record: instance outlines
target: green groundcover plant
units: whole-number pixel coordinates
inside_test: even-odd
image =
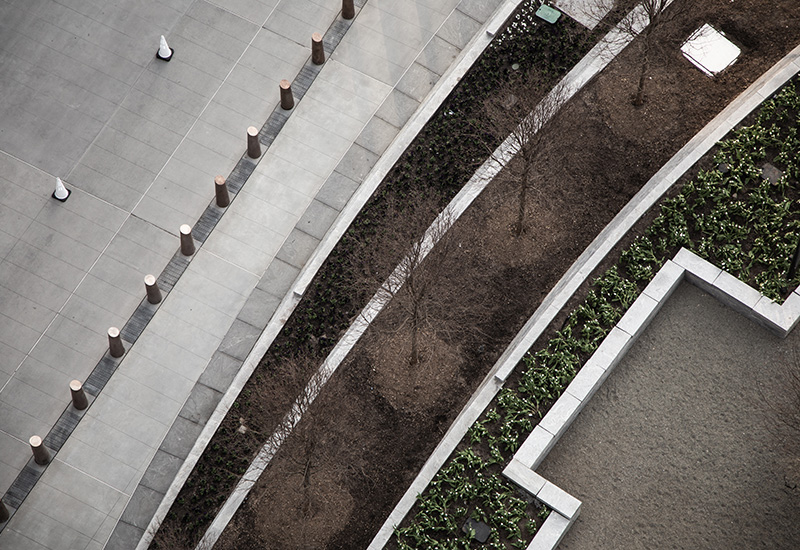
[[[337,335],[342,333],[365,304],[368,296],[361,302],[354,284],[356,277],[352,272],[351,257],[367,246],[382,229],[386,205],[392,201],[401,202],[403,197],[429,194],[437,197],[443,207],[463,187],[487,156],[485,143],[478,139],[464,139],[464,135],[473,133],[475,119],[480,117],[486,97],[524,71],[533,72],[546,84],[552,85],[587,53],[599,37],[567,18],[555,26],[540,22],[533,16],[541,0],[530,0],[521,5],[510,23],[476,62],[396,164],[329,256],[291,317],[269,350],[193,470],[164,522],[165,526],[175,526],[191,540],[198,540],[263,443],[259,437],[242,438],[237,431],[241,422],[266,434],[275,426],[260,426],[260,410],[251,396],[259,393],[250,386],[262,384],[263,374],[285,359],[307,354],[322,359],[335,345]]]
[[[396,530],[394,540],[400,549],[423,548],[454,549],[479,548],[526,548],[535,532],[534,515],[544,518],[549,512],[519,490],[500,473],[517,449],[576,374],[582,363],[587,359],[668,258],[683,246],[780,302],[782,289],[796,287],[800,279],[785,280],[800,234],[800,211],[798,185],[800,174],[800,140],[796,134],[800,115],[800,80],[794,78],[760,108],[752,124],[735,130],[717,146],[712,169],[702,170],[673,197],[660,201],[659,212],[647,229],[621,253],[619,262],[594,281],[584,301],[571,312],[561,329],[539,349],[528,351],[517,368],[518,378],[500,391],[495,400],[468,432],[453,455],[419,497],[410,523]],[[478,543],[470,530],[461,529],[469,517],[487,523],[492,530],[486,543]],[[764,170],[768,162],[780,172],[780,178],[767,179]]]

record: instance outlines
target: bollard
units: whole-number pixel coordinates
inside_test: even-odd
[[[230,204],[230,200],[226,181],[224,177],[220,175],[215,177],[215,186],[216,202],[217,206],[222,208],[226,207]]]
[[[313,64],[319,65],[323,64],[325,60],[325,56],[322,41],[322,36],[318,33],[312,33],[312,52],[311,59]]]
[[[343,0],[342,5],[342,18],[348,20],[353,19],[355,15],[354,4],[353,0]]]
[[[88,406],[88,400],[84,391],[82,387],[82,383],[77,380],[72,380],[69,385],[71,390],[72,402],[73,406],[78,410],[85,410]]]
[[[156,279],[152,274],[149,274],[144,277],[144,282],[146,290],[147,300],[150,304],[159,304],[162,300],[162,295],[158,286]]]
[[[280,81],[280,102],[281,108],[285,110],[291,110],[294,106],[294,101],[290,81],[284,79]]]
[[[180,233],[181,253],[186,256],[190,256],[194,254],[196,249],[194,243],[192,235],[192,229],[190,225],[184,224],[180,228]]]
[[[119,329],[115,327],[110,327],[108,330],[109,352],[112,357],[117,358],[121,357],[125,353],[125,349],[123,344],[121,340],[120,333]]]
[[[156,55],[157,58],[164,61],[170,61],[174,53],[174,49],[169,47],[165,38],[164,35],[161,35],[159,49]]]
[[[0,499],[0,524],[2,524],[6,522],[10,518],[10,514],[7,508],[4,503]]]
[[[250,158],[259,158],[261,155],[261,150],[259,141],[258,136],[258,130],[255,126],[251,126],[247,128],[247,153]]]
[[[52,197],[64,203],[68,198],[71,192],[64,185],[62,181],[59,177],[56,177],[56,185],[54,193],[53,192]]]
[[[34,435],[28,440],[32,451],[35,462],[40,465],[46,465],[50,460],[50,453],[43,443],[41,437]]]

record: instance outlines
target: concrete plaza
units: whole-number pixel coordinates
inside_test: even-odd
[[[340,0],[7,0],[0,3],[0,493],[14,516],[0,527],[0,547],[5,549],[134,548],[183,459],[292,281],[352,195],[432,89],[503,1],[497,0],[373,0],[358,3],[356,20],[343,24]],[[177,254],[179,225],[213,220],[201,233],[196,254],[186,259]],[[46,469],[32,464],[28,439],[34,435],[58,442],[58,452]],[[213,205],[214,176],[240,180],[234,202],[225,210]],[[72,411],[68,383],[75,378],[93,387],[87,412]],[[290,113],[277,109],[279,80],[288,78],[302,98]],[[259,127],[264,155],[257,161],[243,159],[247,126]],[[166,298],[158,307],[143,302],[145,273],[158,276]],[[330,58],[317,70],[309,64],[311,34],[322,33]],[[106,331],[111,326],[122,328],[127,352],[120,360],[108,356]],[[162,33],[176,53],[169,64],[154,58]],[[73,192],[64,204],[50,197],[58,175]],[[25,484],[23,472],[34,474],[23,500],[10,493]],[[59,422],[72,417],[71,431],[59,440]],[[107,380],[97,383],[100,366],[110,368]],[[149,323],[134,322],[142,311]]]

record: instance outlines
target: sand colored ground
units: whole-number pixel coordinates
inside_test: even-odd
[[[800,494],[785,487],[786,462],[773,431],[766,428],[775,422],[763,399],[776,403],[787,391],[785,367],[793,365],[793,351],[800,343],[800,332],[795,331],[782,341],[689,284],[683,284],[605,383],[537,471],[584,502],[581,515],[559,546],[564,550],[597,548],[654,549],[748,548],[795,549],[800,543]]]

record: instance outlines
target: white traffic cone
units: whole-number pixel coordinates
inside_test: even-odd
[[[160,40],[160,46],[156,56],[159,59],[166,61],[170,61],[172,56],[175,50],[169,47],[165,38],[162,34]]]
[[[56,187],[52,197],[62,202],[65,202],[71,193],[64,185],[61,179],[58,176],[56,179]]]

